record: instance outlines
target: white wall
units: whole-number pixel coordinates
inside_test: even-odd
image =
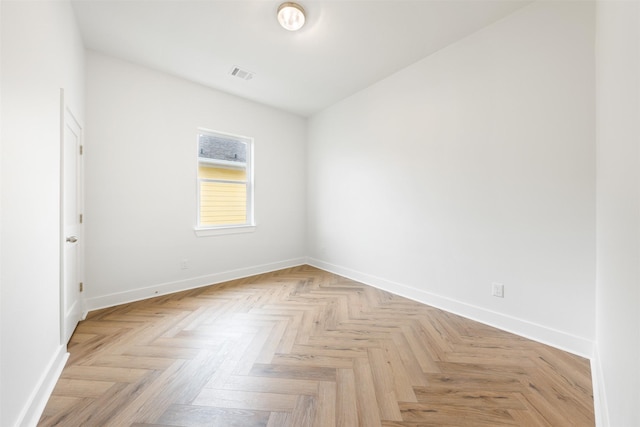
[[[69,2],[36,2],[2,1],[2,38],[2,132],[1,136],[2,210],[1,271],[2,295],[0,314],[2,346],[0,373],[2,379],[0,387],[2,412],[0,422],[2,426],[29,425],[37,418],[48,393],[48,381],[53,380],[65,353],[65,347],[60,345],[59,280],[60,123],[59,90],[65,88],[69,105],[82,120],[84,91],[83,72],[83,49]]]
[[[308,158],[309,253],[314,264],[387,289],[585,355],[591,354],[594,335],[595,258],[594,5],[588,2],[538,2],[417,63],[318,114],[310,120]],[[505,284],[505,299],[490,296],[493,281]]]
[[[597,253],[597,321],[596,326],[598,379],[604,411],[605,425],[618,426],[640,426],[640,193],[640,7],[638,2],[598,1],[597,6]]]
[[[86,292],[90,309],[227,279],[303,263],[306,245],[305,149],[306,121],[302,118],[210,89],[155,71],[92,52],[87,54],[86,209]],[[197,127],[254,137],[256,231],[252,233],[196,238],[193,228],[196,220]],[[182,270],[179,263],[187,258],[189,269]]]

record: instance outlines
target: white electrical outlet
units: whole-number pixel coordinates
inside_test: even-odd
[[[181,269],[186,270],[184,269],[188,269],[188,261],[187,259],[183,259],[180,264]]]
[[[492,295],[496,297],[503,298],[504,298],[504,285],[500,283],[494,282],[492,284]]]

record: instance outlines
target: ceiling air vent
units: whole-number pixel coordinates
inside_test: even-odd
[[[245,70],[237,66],[234,66],[231,70],[229,74],[232,76],[237,77],[246,81],[252,80],[255,74],[254,73],[247,70]]]

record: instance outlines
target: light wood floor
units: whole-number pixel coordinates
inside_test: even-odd
[[[594,426],[594,414],[589,364],[587,360],[308,266],[304,266],[93,312],[78,327],[69,345],[70,357],[40,421],[40,426],[267,426],[271,427],[480,426]]]

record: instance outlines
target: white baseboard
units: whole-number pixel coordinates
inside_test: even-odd
[[[528,338],[586,358],[591,359],[593,351],[593,342],[589,340],[524,320],[482,308],[449,298],[434,294],[402,284],[313,258],[307,258],[307,264],[363,283],[464,317],[485,324]]]
[[[596,342],[594,346],[593,356],[591,362],[592,383],[594,403],[594,408],[596,423],[596,427],[609,427],[610,423],[606,397],[606,392],[602,368],[600,362],[598,347]]]
[[[302,265],[306,263],[306,258],[302,257],[288,260],[233,270],[182,280],[164,283],[152,286],[86,299],[86,305],[87,311],[91,311],[159,296],[220,283],[227,281],[244,278],[254,275]]]
[[[28,401],[18,419],[17,426],[26,427],[35,427],[39,420],[64,367],[70,354],[66,350],[66,346],[61,344],[55,352],[47,368],[43,373],[37,386],[33,391]]]

